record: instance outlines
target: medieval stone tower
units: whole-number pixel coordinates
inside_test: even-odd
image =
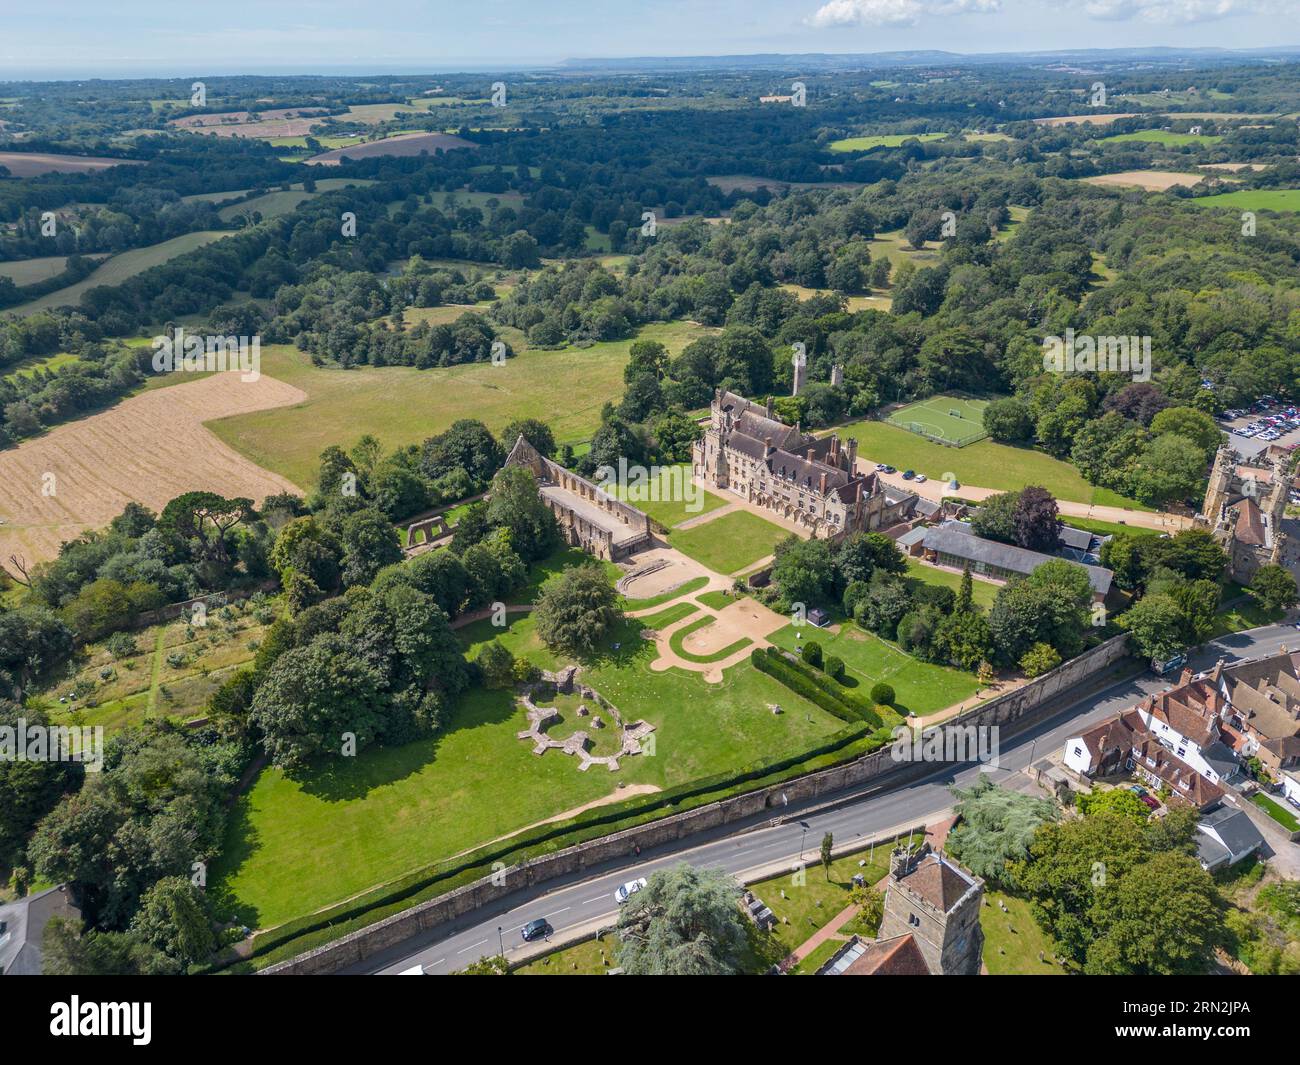
[[[1289,480],[1284,459],[1267,457],[1264,453],[1246,460],[1230,447],[1222,447],[1216,454],[1198,524],[1209,529],[1229,557],[1229,575],[1244,584],[1261,565],[1282,563],[1284,557],[1285,535],[1283,522],[1288,495]]]
[[[792,396],[797,396],[806,383],[807,369],[807,356],[803,350],[797,350],[792,360],[793,368],[793,379]]]
[[[932,973],[947,975],[977,975],[980,971],[984,937],[979,921],[984,882],[941,854],[932,853],[929,843],[924,841],[917,849],[902,844],[894,850],[878,939],[882,941],[909,934],[914,937]]]

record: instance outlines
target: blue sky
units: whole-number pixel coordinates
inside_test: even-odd
[[[624,0],[211,0],[196,2],[147,0],[0,0],[0,78],[107,74],[177,76],[245,71],[360,68],[422,70],[544,64],[571,57],[726,54],[762,52],[863,52],[934,48],[965,52],[1152,45],[1258,47],[1300,43],[1300,0]]]

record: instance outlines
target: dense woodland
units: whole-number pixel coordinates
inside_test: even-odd
[[[50,951],[55,971],[176,972],[205,963],[224,943],[213,929],[213,902],[188,880],[192,862],[215,855],[234,783],[258,755],[293,774],[320,762],[343,731],[362,749],[436,736],[465,690],[526,676],[527,664],[466,660],[450,622],[528,587],[530,566],[554,553],[559,533],[528,472],[498,469],[517,435],[580,472],[618,462],[685,462],[714,389],[779,399],[781,417],[817,428],[875,414],[889,404],[954,391],[992,397],[985,424],[993,438],[1070,461],[1089,482],[1161,508],[1197,503],[1220,435],[1212,415],[1269,396],[1300,401],[1300,221],[1294,213],[1263,213],[1248,235],[1238,209],[1190,202],[1220,192],[1296,188],[1298,126],[1249,118],[1300,107],[1289,73],[1265,65],[1209,65],[1193,76],[1224,119],[1178,117],[1195,105],[1173,101],[1156,124],[1177,135],[1197,125],[1213,142],[1109,141],[1153,123],[1045,126],[1032,119],[1090,110],[1067,73],[992,66],[950,72],[810,71],[807,108],[756,106],[756,95],[787,90],[791,75],[767,69],[675,74],[659,85],[615,73],[521,79],[500,113],[484,101],[491,78],[450,75],[438,85],[444,107],[403,110],[377,129],[455,130],[476,147],[429,156],[352,159],[328,173],[357,183],[316,194],[284,215],[223,217],[197,194],[238,190],[245,199],[322,177],[264,141],[195,136],[165,125],[173,119],[263,106],[322,108],[331,117],[307,142],[355,128],[349,107],[404,102],[431,90],[427,78],[212,78],[207,106],[190,105],[188,82],[3,85],[3,150],[119,156],[133,166],[0,182],[0,263],[67,255],[62,274],[27,287],[0,276],[0,431],[2,449],[141,389],[152,372],[146,338],[195,321],[207,332],[289,343],[319,365],[439,368],[516,354],[502,336],[518,329],[534,350],[631,340],[624,388],[579,458],[539,421],[518,421],[496,436],[469,412],[443,433],[392,451],[346,432],[323,453],[313,493],[254,501],[189,491],[155,514],[133,503],[105,529],[85,532],[42,566],[8,566],[23,592],[19,606],[0,603],[0,723],[38,712],[21,705],[90,641],[114,639],[156,609],[213,593],[262,589],[279,597],[266,641],[212,696],[207,725],[195,732],[158,722],[113,738],[103,773],[86,780],[76,766],[0,767],[0,859],[21,882],[73,882],[85,904],[86,931],[62,930]],[[769,603],[826,602],[919,659],[983,675],[996,666],[1038,676],[1110,631],[1092,620],[1087,576],[1062,561],[1004,587],[987,613],[973,605],[969,573],[959,590],[908,587],[903,557],[885,537],[854,537],[838,545],[790,540],[778,546]],[[1156,658],[1208,638],[1223,590],[1226,557],[1205,532],[1115,537],[1105,549],[1140,649]],[[1046,373],[1043,339],[1075,334],[1150,337],[1153,375]],[[230,234],[114,285],[93,285],[72,305],[28,313],[22,305],[93,275],[93,260],[209,229]],[[1035,487],[992,499],[978,517],[980,534],[1037,550],[1055,547],[1056,500]],[[1076,180],[1130,169],[1257,161],[1267,168],[1162,194],[1104,188]],[[598,570],[538,606],[560,646],[592,639],[566,623],[565,609],[609,623],[619,608]],[[395,522],[491,491],[465,508],[450,545],[404,562]],[[1115,113],[1132,94],[1159,93],[1169,78],[1119,67],[1106,73]],[[686,321],[716,329],[675,352],[637,335],[644,325]],[[830,147],[846,136],[946,134],[851,152]],[[811,385],[789,399],[791,345],[805,345]],[[444,324],[404,326],[410,312],[452,305],[473,306]],[[865,295],[888,296],[891,309],[849,309]],[[882,234],[900,235],[897,257],[871,243]],[[1295,584],[1272,592],[1279,605],[1295,601]],[[56,236],[42,234],[43,212],[59,218]]]

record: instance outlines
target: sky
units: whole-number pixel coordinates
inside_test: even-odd
[[[245,72],[426,71],[548,65],[569,58],[823,52],[841,53],[936,49],[965,53],[1147,46],[1253,48],[1300,44],[1300,0],[368,0],[211,0],[197,3],[153,0],[0,0],[0,79],[97,76],[168,77]]]

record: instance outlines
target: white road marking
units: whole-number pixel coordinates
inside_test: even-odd
[[[458,955],[473,949],[488,941],[485,939],[477,942],[457,952]]]

